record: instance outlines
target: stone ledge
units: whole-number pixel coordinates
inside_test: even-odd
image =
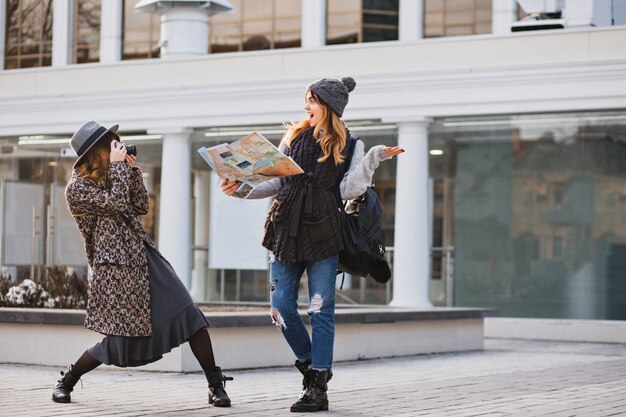
[[[620,320],[555,319],[527,318],[491,317],[484,321],[484,336],[490,338],[522,339],[573,342],[606,343],[626,344],[626,321]]]
[[[335,315],[335,323],[364,324],[387,323],[410,321],[438,320],[481,319],[487,317],[494,317],[499,315],[499,311],[495,309],[481,308],[436,308],[424,309],[396,308],[384,306],[350,307],[338,306]],[[9,323],[75,325],[82,325],[85,317],[85,310],[73,310],[30,308],[6,308],[0,308],[0,322]],[[240,311],[204,312],[213,328],[229,328],[267,326],[272,323],[269,313],[269,304],[259,304],[259,311]],[[305,311],[300,311],[307,324],[309,318]],[[208,305],[201,303],[200,307]],[[223,303],[219,305],[228,308]]]
[[[476,308],[433,308],[425,309],[395,308],[383,306],[353,306],[339,305],[336,311],[336,331],[334,357],[336,361],[356,360],[372,358],[478,350],[483,349],[484,318],[496,315],[497,310]],[[63,367],[81,355],[85,348],[102,340],[103,335],[86,329],[83,325],[85,310],[72,310],[0,308],[0,362],[37,364]],[[210,332],[215,354],[224,369],[238,369],[277,366],[292,366],[293,354],[271,321],[268,302],[253,305],[201,305],[212,326]],[[184,343],[167,354],[160,360],[141,368],[142,370],[188,372],[200,371],[200,367],[188,344]],[[302,316],[309,321],[305,308],[300,310]]]

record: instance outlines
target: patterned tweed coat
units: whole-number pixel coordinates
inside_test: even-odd
[[[133,336],[152,336],[150,290],[144,241],[156,250],[154,243],[147,235],[136,216],[148,213],[148,197],[139,167],[132,167],[124,161],[110,163],[109,167],[108,188],[102,188],[92,181],[83,177],[75,169],[65,191],[67,203],[83,237],[88,261],[93,271],[93,276],[90,286],[85,326],[90,329],[106,335]]]

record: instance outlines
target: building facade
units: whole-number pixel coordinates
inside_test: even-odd
[[[612,8],[609,23],[597,24],[597,10],[587,10],[584,20],[566,9],[545,14],[564,22],[561,29],[511,32],[511,27],[530,11],[509,0],[340,1],[328,0],[230,0],[233,11],[208,13],[185,25],[202,29],[192,43],[194,51],[174,48],[179,34],[166,2],[51,0],[0,0],[0,168],[2,187],[0,261],[2,272],[19,279],[41,275],[47,266],[69,266],[87,275],[82,243],[62,198],[75,156],[69,148],[69,136],[83,122],[92,118],[106,125],[118,123],[125,143],[136,143],[152,205],[144,224],[197,300],[267,301],[267,255],[259,244],[267,201],[238,201],[222,196],[215,177],[196,151],[199,147],[234,140],[255,129],[278,143],[284,131],[283,122],[302,119],[305,87],[317,78],[351,76],[358,82],[343,117],[349,128],[369,145],[402,145],[407,152],[378,168],[374,182],[385,209],[384,225],[395,277],[386,287],[361,278],[348,278],[338,297],[348,302],[419,306],[437,305],[499,307],[505,316],[626,320],[626,172],[623,165],[626,139],[626,10]]]

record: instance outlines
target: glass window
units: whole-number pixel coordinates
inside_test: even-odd
[[[135,11],[136,0],[124,0],[124,13],[122,59],[125,60],[155,58],[160,57],[160,49],[159,45],[160,33],[160,18],[157,14],[141,13]]]
[[[13,282],[29,278],[43,285],[45,276],[49,274],[51,268],[63,270],[70,268],[76,270],[79,277],[87,275],[87,260],[84,250],[84,242],[68,210],[64,192],[72,173],[75,154],[69,151],[70,133],[63,135],[40,135],[0,138],[0,150],[3,154],[0,164],[0,228],[4,229],[0,237],[0,272],[3,277],[9,276]],[[157,239],[158,197],[160,185],[161,144],[156,140],[145,140],[145,132],[130,134],[122,132],[124,142],[136,144],[138,152],[137,165],[141,166],[150,201],[148,214],[139,218],[152,239]]]
[[[444,151],[439,155],[430,157],[430,174],[434,181],[442,181],[448,186],[434,196],[445,208],[441,235],[433,240],[454,248],[454,306],[498,307],[504,316],[582,319],[626,319],[624,292],[626,282],[626,164],[626,111],[520,115],[467,118],[446,118],[434,121],[429,133],[429,146]]]
[[[434,37],[466,35],[485,33],[491,33],[492,5],[492,0],[425,0],[424,5],[424,37]]]
[[[398,40],[399,0],[348,0],[339,2],[328,0],[327,5],[327,25],[326,44],[339,44]]]
[[[74,48],[73,53],[73,63],[80,63],[99,62],[100,35],[101,15],[101,0],[77,0],[75,4],[74,30],[73,43]]]
[[[209,53],[215,53],[300,47],[301,42],[301,2],[289,0],[231,0],[235,10],[229,13],[223,13],[212,16],[209,28]]]
[[[363,27],[363,42],[372,42],[379,41],[398,40],[399,0],[363,0],[363,7],[362,15]]]
[[[5,69],[27,68],[34,67],[50,66],[52,53],[52,0],[6,0],[6,27],[5,64]]]

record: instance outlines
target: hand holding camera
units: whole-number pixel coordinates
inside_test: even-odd
[[[123,144],[115,140],[111,142],[110,158],[109,156],[110,162],[113,162],[124,161],[126,157],[127,152],[126,149]]]
[[[122,161],[126,160],[130,165],[133,165],[136,159],[137,152],[135,145],[132,144],[126,145],[118,141],[111,141],[110,162]]]

